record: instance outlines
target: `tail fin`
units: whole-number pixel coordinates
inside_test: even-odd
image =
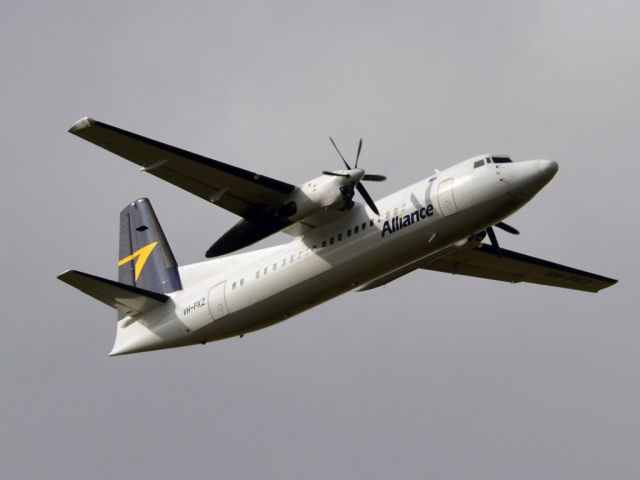
[[[120,283],[137,287],[152,292],[165,294],[182,289],[178,266],[149,200],[145,198],[140,198],[127,206],[120,214],[120,228],[118,274],[118,279]]]

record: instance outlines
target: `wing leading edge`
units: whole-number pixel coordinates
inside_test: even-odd
[[[141,166],[143,170],[246,219],[259,217],[280,207],[285,199],[295,190],[295,186],[281,181],[171,146],[86,117],[72,125],[69,132]]]
[[[616,284],[617,280],[555,263],[501,248],[499,257],[497,249],[488,244],[483,244],[476,248],[468,249],[462,249],[424,265],[420,268],[436,271],[515,283],[524,282],[571,289],[594,293]]]

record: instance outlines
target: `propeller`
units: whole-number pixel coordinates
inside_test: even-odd
[[[327,171],[326,171],[321,172],[325,175],[336,176],[340,177],[351,178],[349,174],[346,174],[337,172]]]
[[[383,175],[371,174],[365,174],[362,179],[364,181],[373,181],[380,182],[384,181],[388,178],[387,177]]]
[[[345,194],[353,196],[353,185],[357,191],[358,191],[372,211],[379,216],[379,212],[373,200],[362,183],[360,181],[385,181],[387,177],[382,175],[370,174],[366,174],[362,176],[361,180],[353,184],[350,189],[345,189]],[[333,139],[330,136],[329,138],[334,148],[342,160],[345,166],[349,170],[353,170],[342,154]],[[358,169],[358,163],[362,148],[363,141],[360,138],[358,145],[354,168]],[[349,174],[335,172],[323,171],[323,174],[348,178],[351,178]]]
[[[496,249],[498,257],[502,256],[501,255],[501,250],[496,236],[493,227],[488,227],[486,230],[487,233],[491,242],[492,246]]]
[[[501,257],[501,249],[498,242],[494,229],[490,225],[486,230],[491,243],[497,253],[498,257]],[[494,226],[499,228],[507,232],[515,235],[519,235],[519,231],[513,227],[503,222],[497,222]]]
[[[499,222],[495,224],[495,226],[507,232],[515,235],[519,235],[520,233],[518,230],[511,226],[503,222]]]
[[[329,138],[334,148],[335,149],[345,165],[347,169],[351,170],[351,168],[347,162],[337,146],[331,136]]]

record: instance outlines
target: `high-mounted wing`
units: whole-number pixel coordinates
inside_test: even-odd
[[[259,218],[281,206],[286,198],[293,192],[296,186],[180,149],[98,121],[85,117],[73,125],[69,132],[137,164],[145,171],[246,219]]]
[[[595,293],[616,283],[616,280],[533,257],[502,248],[498,251],[494,246],[487,244],[483,244],[475,248],[464,248],[422,266],[423,269],[496,280],[514,283],[525,282],[577,290]]]

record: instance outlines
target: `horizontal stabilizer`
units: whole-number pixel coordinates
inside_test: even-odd
[[[116,309],[125,316],[139,314],[150,310],[166,302],[170,297],[133,286],[127,285],[111,280],[85,273],[73,270],[69,270],[59,275],[58,279],[78,289],[84,293],[109,306]]]

